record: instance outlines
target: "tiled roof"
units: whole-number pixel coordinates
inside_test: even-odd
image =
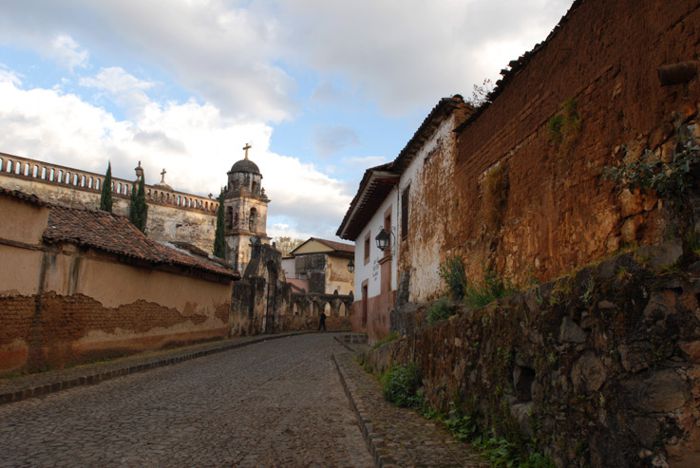
[[[47,228],[43,236],[45,242],[50,243],[64,242],[89,247],[106,252],[151,263],[155,266],[168,265],[197,270],[231,278],[236,278],[233,270],[210,260],[185,253],[161,244],[147,237],[125,217],[102,211],[56,206],[51,206]]]
[[[358,189],[336,233],[341,238],[354,241],[396,183],[403,172],[443,121],[457,111],[463,111],[463,115],[458,113],[459,118],[465,118],[475,111],[470,104],[465,102],[459,94],[454,96],[440,99],[423,121],[412,137],[393,161],[366,170]]]
[[[45,202],[35,195],[31,194],[27,194],[23,192],[16,190],[12,190],[0,187],[0,195],[2,195],[17,199],[30,204],[38,206],[44,206],[47,204]]]
[[[314,240],[327,246],[335,251],[342,252],[350,253],[354,253],[356,247],[352,244],[343,243],[335,241],[324,239],[312,237],[311,240]]]
[[[305,241],[290,252],[290,255],[293,257],[298,249],[310,242],[315,241],[326,246],[331,249],[336,253],[343,254],[344,256],[349,254],[350,255],[354,254],[355,248],[354,244],[349,244],[330,240],[313,237],[311,237]]]

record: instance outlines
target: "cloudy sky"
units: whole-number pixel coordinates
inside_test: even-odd
[[[103,173],[110,159],[116,176],[131,178],[138,159],[145,166],[147,182],[157,182],[162,168],[168,169],[167,181],[175,188],[202,195],[217,194],[231,165],[242,156],[242,145],[252,143],[251,158],[260,166],[266,190],[270,198],[268,234],[333,237],[365,168],[394,159],[431,108],[442,97],[459,93],[469,98],[474,84],[496,78],[507,63],[545,38],[571,4],[571,0],[192,0],[0,0],[0,152],[22,155]]]

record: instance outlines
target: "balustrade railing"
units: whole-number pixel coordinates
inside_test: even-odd
[[[99,174],[28,158],[0,153],[0,176],[7,176],[24,179],[33,179],[42,183],[67,187],[88,192],[101,192],[104,181],[104,176]],[[202,211],[209,213],[215,213],[218,207],[218,201],[214,199],[168,189],[155,185],[145,184],[146,198],[149,203],[172,206],[180,208]],[[134,181],[112,177],[112,186],[113,196],[129,199]]]

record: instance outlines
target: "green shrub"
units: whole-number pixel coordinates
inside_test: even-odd
[[[452,404],[447,416],[442,419],[443,422],[450,433],[458,440],[462,442],[466,442],[472,440],[478,433],[478,426],[471,416],[463,414],[461,411],[457,410],[453,404]]]
[[[394,365],[382,375],[381,380],[383,394],[386,400],[400,407],[420,407],[423,402],[423,398],[418,392],[421,385],[421,378],[419,369],[414,363],[404,366]]]
[[[676,131],[676,143],[669,162],[665,162],[659,159],[656,153],[647,148],[638,160],[627,163],[623,161],[620,165],[604,167],[603,177],[613,181],[622,189],[626,188],[632,191],[638,189],[646,193],[654,193],[669,204],[678,224],[678,232],[684,239],[684,251],[689,252],[693,250],[688,247],[695,223],[693,208],[687,199],[696,182],[694,170],[700,162],[700,145],[687,125],[680,125]]]
[[[439,266],[439,275],[446,283],[450,295],[453,300],[460,301],[464,298],[467,283],[467,279],[464,267],[462,256],[453,256],[448,258]]]
[[[446,298],[441,298],[430,306],[427,313],[427,322],[431,325],[439,321],[444,320],[455,314],[454,308],[450,306]]]
[[[480,285],[468,285],[466,289],[465,300],[466,304],[473,308],[481,308],[495,300],[506,296],[512,293],[513,289],[505,282],[496,275],[492,270],[488,270],[485,275],[484,282]]]

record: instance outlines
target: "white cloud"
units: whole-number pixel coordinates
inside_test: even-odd
[[[80,48],[79,44],[69,35],[65,34],[60,34],[51,39],[50,47],[51,55],[63,66],[72,71],[77,67],[86,67],[89,59],[89,55],[87,51]]]
[[[152,88],[154,84],[151,82],[141,80],[130,74],[120,67],[110,67],[106,68],[102,68],[98,74],[92,77],[84,77],[80,79],[81,86],[93,87],[106,90],[111,93],[116,94],[122,93],[136,89],[142,91]]]
[[[224,0],[119,0],[46,2],[42,0],[7,0],[0,18],[0,41],[24,41],[41,51],[56,35],[56,31],[72,31],[92,50],[99,49],[131,60],[135,59],[167,71],[178,82],[206,101],[214,103],[225,115],[262,119],[273,122],[293,117],[296,110],[291,98],[295,84],[284,67],[292,67],[305,73],[312,68],[325,83],[339,77],[391,114],[400,114],[434,104],[438,98],[460,92],[469,93],[473,83],[481,83],[485,77],[495,78],[501,68],[545,37],[573,0],[449,0],[438,2],[419,0],[357,0],[345,2],[318,0],[228,2]],[[64,41],[64,49],[75,65],[82,63],[82,53],[72,39]],[[324,98],[334,94],[331,87],[320,85],[313,98]]]
[[[400,114],[421,106],[432,105],[440,97],[470,90],[473,83],[480,83],[487,77],[494,78],[503,67],[545,37],[573,1],[569,0],[473,0],[430,2],[419,0],[357,0],[350,2],[331,2],[320,0],[298,0],[294,2],[279,2],[276,8],[282,24],[289,26],[280,31],[285,54],[301,64],[312,67],[323,73],[342,76],[362,89],[388,113]]]
[[[164,105],[149,101],[138,116],[129,120],[119,120],[106,110],[86,102],[74,94],[66,94],[57,90],[40,88],[24,89],[16,75],[6,72],[0,75],[0,125],[0,147],[3,151],[102,173],[106,166],[107,160],[111,160],[115,177],[134,178],[133,169],[140,159],[146,172],[147,181],[156,182],[163,165],[168,170],[167,182],[177,189],[199,194],[218,193],[219,188],[226,183],[226,173],[234,162],[242,157],[242,147],[245,142],[252,143],[251,157],[259,166],[263,175],[263,185],[272,200],[269,213],[274,223],[275,217],[289,220],[290,232],[330,235],[339,223],[350,199],[343,184],[319,172],[314,166],[302,163],[299,159],[268,151],[272,129],[266,124],[225,118],[213,104],[199,104],[192,100],[184,103],[168,103]]]
[[[343,162],[350,165],[355,165],[363,168],[367,168],[372,167],[388,162],[387,158],[383,156],[358,156],[356,157],[343,158]]]
[[[0,62],[0,82],[7,82],[16,85],[21,85],[21,77],[15,72],[9,69],[4,65]]]
[[[102,68],[95,76],[87,77],[80,77],[79,84],[84,87],[93,88],[106,92],[120,105],[124,108],[133,112],[140,112],[150,101],[145,91],[153,87],[154,83],[147,81],[141,80],[130,74],[120,67]]]

